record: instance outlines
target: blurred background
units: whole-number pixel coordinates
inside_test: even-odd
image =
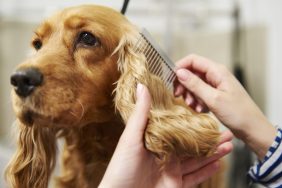
[[[282,124],[282,117],[280,109],[282,105],[282,86],[280,82],[282,75],[282,24],[280,20],[282,16],[282,1],[278,0],[262,0],[148,0],[131,0],[126,14],[129,20],[141,27],[145,27],[161,45],[174,62],[188,54],[193,53],[199,54],[224,64],[231,70],[244,85],[254,100],[266,114],[274,125]],[[2,173],[5,166],[14,150],[14,139],[12,135],[14,118],[11,106],[10,92],[11,88],[9,78],[17,64],[24,60],[30,49],[30,39],[36,26],[46,17],[56,11],[66,7],[81,4],[98,4],[108,6],[120,11],[124,0],[71,0],[67,1],[59,0],[0,0],[0,122],[0,172]],[[247,187],[246,173],[252,157],[240,141],[235,141],[236,148],[230,157],[229,172],[226,176],[227,187],[242,188]],[[2,174],[0,180],[0,187],[5,187]]]

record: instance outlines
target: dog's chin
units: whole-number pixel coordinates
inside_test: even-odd
[[[77,122],[74,121],[76,120],[64,119],[65,118],[60,116],[54,117],[48,117],[38,113],[30,110],[25,110],[27,111],[22,112],[18,115],[18,119],[26,126],[30,127],[35,126],[45,127],[54,128],[75,127],[77,123]]]
[[[34,112],[27,110],[29,111],[27,111],[20,113],[20,116],[19,114],[18,118],[24,125],[28,126],[32,126],[34,123],[35,113],[32,113]]]

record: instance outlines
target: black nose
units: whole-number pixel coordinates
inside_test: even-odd
[[[43,76],[38,69],[34,68],[24,68],[26,69],[21,69],[16,71],[11,77],[10,79],[11,83],[14,87],[17,94],[22,97],[26,97],[31,94],[34,89],[38,86],[42,84],[43,78]]]

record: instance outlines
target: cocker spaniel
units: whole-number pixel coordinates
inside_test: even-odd
[[[121,134],[125,123],[134,107],[135,99],[135,87],[137,82],[141,82],[149,88],[153,103],[144,140],[146,148],[155,153],[161,165],[168,160],[171,153],[181,156],[203,156],[213,152],[219,137],[216,123],[211,118],[204,114],[197,114],[174,98],[166,89],[159,79],[149,73],[141,52],[133,49],[139,34],[138,29],[119,13],[109,8],[92,5],[85,5],[66,9],[49,18],[38,27],[32,40],[32,47],[36,50],[33,55],[17,67],[16,71],[11,77],[11,83],[14,87],[12,94],[14,110],[18,119],[19,129],[17,152],[6,170],[6,178],[12,188],[46,188],[56,164],[56,158],[57,150],[56,146],[57,138],[62,137],[65,141],[64,151],[62,153],[62,175],[57,178],[56,186],[69,188],[74,187],[97,187],[103,175]]]

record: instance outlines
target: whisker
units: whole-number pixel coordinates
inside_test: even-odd
[[[82,109],[82,112],[80,116],[79,121],[83,118],[85,111],[84,107],[80,100],[77,100],[77,101],[80,105]]]
[[[80,119],[79,118],[79,116],[75,113],[71,111],[70,114],[76,118]]]

